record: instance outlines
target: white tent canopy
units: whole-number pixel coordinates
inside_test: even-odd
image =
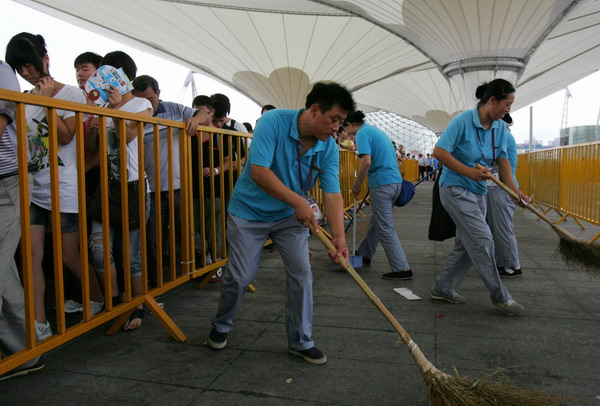
[[[212,3],[195,0],[15,0],[21,3],[88,29],[179,62],[194,70],[203,72],[241,91],[259,104],[274,104],[280,107],[296,108],[302,105],[307,93],[315,82],[329,80],[340,82],[353,91],[357,102],[368,110],[382,109],[412,119],[439,134],[451,118],[459,112],[474,105],[474,88],[483,81],[502,76],[516,83],[518,94],[515,109],[524,106],[544,97],[597,70],[600,64],[600,1],[594,0],[278,0],[223,0]],[[106,15],[106,9],[122,10],[122,15]]]

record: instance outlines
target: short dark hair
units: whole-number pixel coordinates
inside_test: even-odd
[[[346,118],[345,123],[362,124],[364,124],[364,120],[365,116],[363,112],[359,110],[357,110],[349,113]]]
[[[137,74],[137,67],[133,59],[129,55],[122,51],[115,51],[107,53],[100,62],[100,66],[108,65],[112,66],[116,68],[122,68],[124,72],[131,81],[135,79]]]
[[[39,73],[44,73],[43,63],[42,59],[47,53],[45,41],[41,35],[36,35],[26,32],[22,32],[12,37],[6,48],[5,61],[11,66],[14,71],[18,68],[26,64],[32,64]]]
[[[509,82],[507,80],[498,78],[491,81],[487,83],[484,83],[477,87],[475,95],[478,100],[479,98],[478,106],[481,106],[487,103],[487,102],[491,97],[495,97],[496,100],[502,100],[507,98],[509,94],[514,93],[515,89],[513,85]]]
[[[148,75],[140,75],[133,80],[132,84],[135,92],[136,91],[142,92],[146,90],[150,87],[154,92],[158,93],[160,90],[157,80],[152,77]]]
[[[228,109],[226,104],[220,101],[216,101],[211,97],[212,102],[213,100],[213,107],[215,110],[213,118],[220,119],[226,117],[228,114]]]
[[[84,52],[75,58],[74,63],[74,68],[77,68],[79,65],[88,63],[93,65],[96,69],[100,66],[100,61],[102,60],[102,56],[96,53],[92,52]]]
[[[228,115],[230,113],[231,109],[231,105],[230,100],[226,95],[220,93],[216,93],[210,96],[214,104],[215,110],[217,110],[216,102],[220,102],[225,110],[225,114],[215,117],[224,117]]]
[[[204,106],[211,110],[213,109],[213,103],[210,97],[205,95],[198,95],[193,99],[192,103],[192,107]]]
[[[264,112],[275,109],[277,108],[273,105],[271,104],[267,104],[263,106],[262,105],[261,112]]]
[[[243,122],[243,124],[246,128],[248,132],[253,132],[253,128],[251,124],[252,123],[247,122]]]
[[[318,82],[313,87],[309,94],[307,96],[305,105],[306,109],[315,104],[319,105],[321,112],[329,111],[337,103],[341,108],[347,112],[353,111],[356,106],[351,94],[344,86],[334,82]]]

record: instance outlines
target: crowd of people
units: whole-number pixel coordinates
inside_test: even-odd
[[[329,253],[335,263],[341,255],[348,259],[339,175],[339,150],[356,151],[361,161],[351,192],[359,196],[363,182],[367,178],[372,207],[370,225],[357,253],[368,267],[380,241],[391,268],[381,276],[388,280],[406,280],[414,277],[391,214],[404,185],[398,163],[411,158],[402,145],[396,146],[383,131],[366,123],[349,90],[337,83],[316,83],[307,96],[304,108],[291,110],[264,105],[255,126],[232,119],[230,100],[222,94],[196,96],[190,106],[160,100],[160,84],[147,74],[138,76],[136,63],[125,52],[115,51],[102,56],[87,51],[74,60],[77,87],[60,83],[51,76],[45,41],[41,35],[22,33],[14,36],[7,45],[6,62],[0,63],[0,87],[19,91],[14,71],[33,86],[29,93],[80,103],[94,104],[84,86],[98,68],[106,65],[122,69],[134,88],[124,94],[110,86],[104,108],[183,122],[192,142],[192,166],[197,262],[204,266],[228,256],[227,268],[213,277],[222,284],[219,305],[208,340],[209,347],[223,349],[248,286],[257,276],[263,244],[270,238],[283,258],[288,284],[285,318],[289,352],[313,364],[324,364],[328,357],[312,341],[312,279],[308,247],[309,230],[319,232],[320,210],[310,193],[318,178],[336,252]],[[523,310],[500,281],[500,277],[521,275],[515,238],[496,239],[511,225],[513,205],[527,201],[515,181],[516,151],[512,152],[509,132],[502,118],[509,112],[516,91],[507,81],[495,80],[477,89],[478,106],[454,118],[435,146],[433,154],[419,155],[420,178],[429,179],[438,162],[446,167],[439,180],[441,200],[457,226],[455,247],[431,291],[431,298],[460,304],[467,301],[455,291],[472,266],[480,273],[493,304],[510,316]],[[162,279],[157,252],[159,225],[169,222],[169,190],[174,190],[174,228],[180,228],[180,178],[179,139],[162,126],[156,135],[153,125],[146,125],[142,141],[138,139],[138,122],[87,115],[84,122],[87,211],[89,228],[90,293],[89,310],[94,317],[105,305],[102,272],[110,264],[113,297],[109,299],[113,306],[121,302],[118,272],[130,272],[133,296],[142,294],[140,224],[146,222],[148,287],[157,287]],[[79,233],[75,112],[57,109],[54,118],[46,107],[28,106],[26,110],[31,200],[30,212],[35,326],[39,341],[53,335],[45,310],[44,240],[52,221],[48,127],[55,124],[59,146],[58,164],[63,265],[76,280],[81,280]],[[3,324],[0,336],[3,357],[22,350],[25,342],[23,291],[14,257],[20,237],[15,116],[14,106],[2,101],[0,108],[0,186],[5,204],[0,205],[1,248],[0,297]],[[107,163],[109,193],[120,195],[123,181],[128,192],[129,228],[125,236],[120,221],[120,197],[110,209],[109,248],[104,249],[99,164],[105,158]],[[523,198],[518,203],[495,191],[487,196],[489,179],[496,174]],[[43,361],[37,358],[0,377],[0,380],[43,369]],[[219,134],[220,129],[254,133],[248,156],[244,142]],[[144,310],[140,305],[123,325],[124,330],[136,330],[143,324]],[[139,219],[139,190],[146,191],[147,219]],[[64,304],[67,312],[81,311],[82,305],[71,298]],[[138,142],[145,143],[144,162],[138,160]],[[129,260],[124,268],[121,253],[126,240]],[[198,126],[214,127],[214,132],[197,131]],[[177,248],[168,245],[164,249],[174,256]],[[231,170],[236,187],[228,188]]]

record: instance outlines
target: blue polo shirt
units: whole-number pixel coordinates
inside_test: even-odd
[[[516,176],[516,172],[518,160],[517,145],[515,138],[509,130],[507,133],[507,155],[511,165],[512,175],[516,186],[519,187]]]
[[[447,151],[456,159],[467,167],[473,167],[478,163],[488,167],[492,165],[493,158],[507,158],[507,135],[508,131],[505,124],[502,120],[494,120],[487,131],[480,123],[477,108],[461,113],[452,120],[436,144],[436,146]],[[474,181],[445,167],[440,180],[440,184],[447,187],[452,186],[458,186],[463,187],[476,194],[487,194],[486,181]],[[494,138],[494,149],[492,149],[492,138]]]
[[[262,115],[256,127],[248,156],[248,166],[255,165],[269,168],[289,188],[302,196],[300,176],[301,171],[303,187],[311,189],[319,177],[320,187],[325,193],[340,193],[339,176],[339,153],[337,145],[331,137],[326,141],[317,140],[312,148],[299,158],[300,141],[298,130],[298,118],[303,110],[273,109]],[[251,172],[248,168],[242,172],[234,189],[228,208],[231,214],[247,220],[268,222],[275,221],[294,215],[294,210],[290,205],[268,194],[252,180]],[[308,183],[311,164],[312,164],[312,179]],[[300,172],[298,165],[300,159]]]
[[[377,128],[368,124],[363,124],[359,129],[356,135],[357,150],[359,155],[371,155],[371,164],[368,171],[368,182],[369,188],[373,188],[402,182],[402,178],[399,169],[395,151],[390,139],[384,132]]]

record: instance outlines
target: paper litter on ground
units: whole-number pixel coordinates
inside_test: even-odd
[[[409,300],[420,300],[423,299],[413,293],[410,289],[404,288],[394,288],[393,290],[397,293]]]

